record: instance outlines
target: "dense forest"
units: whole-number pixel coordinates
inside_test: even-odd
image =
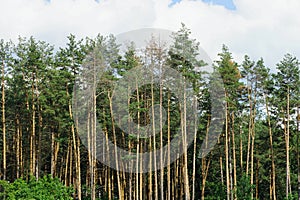
[[[190,30],[182,23],[182,27],[171,35],[172,42],[169,47],[157,38],[145,38],[148,42],[144,49],[137,49],[133,43],[128,43],[125,52],[121,51],[114,35],[104,36],[99,34],[96,38],[77,39],[74,35],[69,35],[67,44],[63,47],[58,48],[44,41],[21,37],[15,42],[0,40],[1,91],[0,186],[0,195],[2,199],[133,199],[228,199],[300,199],[299,137],[300,131],[300,71],[298,58],[288,53],[279,59],[277,66],[265,66],[263,58],[253,61],[247,54],[241,63],[235,62],[228,47],[224,45],[213,64],[211,76],[200,70],[208,64],[199,58],[199,42],[192,38]],[[156,72],[152,76],[148,74],[149,82],[141,84],[143,80],[133,74],[130,78],[132,84],[118,97],[114,92],[114,83],[129,75],[125,74],[138,67],[147,68]],[[167,87],[173,82],[162,78],[165,67],[175,70],[183,76],[179,86],[174,85],[173,90]],[[202,155],[203,144],[208,146],[209,133],[219,130],[220,134],[213,148]],[[124,112],[131,116],[115,116],[118,99],[123,99],[127,104]],[[220,127],[213,127],[215,118],[213,108],[218,104],[222,122]],[[82,111],[75,101],[79,96],[87,109]],[[148,165],[144,166],[142,154],[148,152]],[[220,91],[214,80],[219,76],[222,80]],[[183,93],[182,102],[177,95],[176,87]],[[159,156],[152,155],[165,147]],[[149,135],[142,135],[141,130],[147,130]],[[122,128],[119,124],[128,125],[127,129]],[[120,149],[124,150],[130,154],[122,154]],[[187,98],[187,93],[192,94],[192,98]],[[99,138],[99,129],[104,138]],[[190,119],[186,113],[194,115]],[[134,123],[137,128],[129,128]],[[84,93],[88,87],[89,94]],[[48,189],[48,193],[40,193]],[[175,159],[170,158],[176,153]]]

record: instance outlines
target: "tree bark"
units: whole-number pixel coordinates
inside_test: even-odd
[[[289,151],[289,132],[289,128],[290,108],[290,100],[289,87],[288,85],[287,92],[287,109],[286,107],[287,113],[287,117],[286,115],[287,120],[286,131],[285,135],[286,147],[286,198],[288,199],[289,194],[291,194],[291,190],[290,173],[290,168]],[[284,118],[283,120],[285,120]]]
[[[227,198],[227,200],[230,200],[230,193],[231,195],[230,187],[230,183],[229,160],[229,149],[228,138],[229,140],[228,133],[228,103],[226,103],[225,114],[225,159],[226,179]]]
[[[190,200],[189,181],[188,172],[187,147],[187,121],[186,123],[187,118],[186,95],[186,84],[184,81],[183,98],[183,105],[182,124],[182,132],[183,138],[182,136],[183,142],[182,141],[183,147],[183,174],[184,186],[185,196],[185,200]]]
[[[68,105],[69,109],[69,115],[71,120],[74,120],[75,125],[72,123],[71,128],[71,134],[73,145],[74,154],[75,162],[76,181],[77,195],[79,200],[81,200],[81,185],[80,160],[80,152],[77,139],[75,127],[77,125],[76,118],[75,121],[73,117],[72,110],[72,106],[70,100]],[[74,89],[74,98],[76,98],[76,89]],[[69,97],[69,93],[67,88],[67,97]],[[71,157],[74,155],[72,154],[69,156]],[[71,165],[71,162],[70,163]]]
[[[3,59],[2,64],[2,79],[1,83],[2,89],[2,133],[3,139],[2,137],[3,147],[3,180],[6,180],[6,175],[7,165],[6,161],[7,161],[6,155],[7,151],[6,136],[6,125],[5,108],[5,64]],[[17,148],[18,150],[18,147]]]
[[[269,110],[268,102],[268,98],[267,98],[266,94],[264,94],[265,98],[265,104],[267,116],[268,129],[269,135],[270,144],[271,164],[271,177],[270,192],[272,195],[272,200],[276,200],[276,181],[275,164],[274,152],[273,145],[273,136],[271,122],[271,118]]]
[[[194,113],[195,120],[194,127],[195,125],[194,130],[194,139],[193,143],[194,141],[193,152],[193,163],[192,180],[192,199],[194,200],[195,198],[195,182],[196,166],[196,162],[197,146],[197,129],[198,131],[197,121],[198,115],[197,117],[197,112]],[[194,101],[193,103],[195,106],[195,108],[198,108],[197,104],[197,100],[195,96],[193,100]]]
[[[231,129],[232,137],[232,145],[233,161],[233,187],[234,199],[238,198],[236,196],[237,179],[237,175],[236,162],[236,158],[235,141],[235,133],[234,128],[235,120],[234,111],[232,114],[232,131]]]
[[[170,152],[170,145],[171,133],[171,129],[170,112],[170,96],[170,92],[168,92],[168,100],[167,121],[167,127],[168,125],[167,133],[168,137],[167,142],[168,146],[167,151],[167,164],[168,162],[167,169],[167,194],[167,200],[171,200],[171,171]]]
[[[112,128],[113,134],[114,146],[114,150],[116,166],[117,179],[118,191],[119,199],[124,199],[124,192],[121,184],[119,168],[119,161],[117,149],[117,145],[116,132],[114,122],[113,110],[112,99],[113,98],[111,92],[108,92],[109,103],[110,107]]]

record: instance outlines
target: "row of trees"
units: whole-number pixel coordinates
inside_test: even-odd
[[[12,182],[19,178],[30,181],[30,174],[38,179],[48,174],[59,179],[65,186],[73,186],[78,199],[206,199],[293,199],[300,195],[299,149],[300,97],[300,75],[299,62],[295,56],[288,54],[278,63],[276,72],[271,72],[262,59],[253,62],[247,55],[242,63],[235,62],[228,48],[224,45],[218,59],[214,62],[212,76],[207,76],[201,69],[205,64],[199,57],[199,43],[190,37],[191,31],[183,24],[180,30],[172,34],[173,43],[168,47],[156,38],[150,38],[146,48],[137,50],[133,44],[128,45],[127,50],[122,53],[114,35],[106,37],[99,35],[93,39],[88,38],[79,40],[73,35],[69,36],[66,46],[55,51],[53,46],[43,41],[38,41],[33,38],[19,38],[18,43],[0,41],[0,61],[2,69],[1,86],[2,108],[1,117],[2,121],[1,156],[1,179]],[[216,92],[214,79],[219,76],[223,79],[218,102],[222,108],[224,121],[218,141],[213,150],[206,157],[199,157],[200,149],[207,145],[210,132],[215,129],[212,100]],[[123,92],[124,96],[114,96],[114,83],[126,76],[127,71],[141,66],[155,73],[147,78],[152,82],[145,84],[136,76],[132,76],[131,85]],[[183,96],[183,102],[168,86],[173,80],[167,78],[164,66],[177,70],[183,77],[179,89]],[[118,99],[126,99],[126,116],[115,116]],[[83,118],[81,107],[71,100],[81,97],[87,109]],[[147,153],[149,164],[143,167],[141,153]],[[188,109],[191,102],[199,107],[192,112]],[[162,147],[167,147],[158,157],[154,155]],[[193,94],[193,99],[186,98],[190,90]],[[130,153],[124,155],[117,146]],[[98,134],[100,129],[105,137],[101,139]],[[173,153],[179,157],[171,162]],[[148,173],[138,173],[147,168]],[[127,124],[127,129],[122,128],[121,124]],[[90,93],[85,95],[86,87]],[[109,145],[110,140],[115,146]],[[194,117],[188,118],[191,113]],[[193,142],[188,145],[191,138]],[[115,169],[108,167],[113,165]]]

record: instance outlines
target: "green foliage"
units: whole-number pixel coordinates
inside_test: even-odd
[[[298,198],[298,194],[296,193],[292,194],[289,194],[287,199],[285,196],[284,200],[297,200]]]
[[[49,175],[37,180],[33,176],[27,181],[21,178],[16,180],[12,183],[2,180],[0,182],[1,190],[0,195],[1,199],[5,198],[8,200],[69,200],[73,199],[71,194],[75,191],[70,187],[66,187],[60,182],[58,178],[53,178]]]
[[[214,181],[216,182],[207,182],[207,188],[209,188],[209,192],[206,196],[205,199],[210,200],[221,200],[226,199],[226,186],[224,185],[220,182],[218,181]]]
[[[284,199],[286,195],[286,146],[285,134],[289,128],[289,142],[291,189],[288,199],[297,199],[297,171],[299,167],[297,156],[299,145],[299,134],[296,122],[297,108],[299,104],[300,64],[296,57],[287,54],[277,66],[277,73],[273,75],[261,59],[253,62],[247,55],[241,64],[235,62],[228,48],[224,45],[218,59],[215,63],[213,76],[208,81],[199,69],[206,64],[199,57],[199,42],[192,38],[190,30],[183,24],[180,30],[172,34],[173,44],[167,49],[153,38],[141,56],[139,50],[135,49],[133,42],[122,55],[113,35],[106,37],[99,35],[93,39],[77,40],[73,34],[69,36],[66,46],[55,51],[48,43],[30,38],[20,38],[16,44],[0,40],[0,64],[4,70],[3,77],[5,101],[7,161],[6,178],[15,182],[0,181],[0,199],[62,199],[72,199],[74,190],[65,186],[57,179],[46,176],[36,181],[35,177],[14,180],[28,173],[32,163],[38,163],[37,175],[54,173],[70,184],[76,183],[77,176],[75,172],[74,156],[77,156],[71,134],[71,127],[75,123],[70,112],[75,76],[87,70],[86,79],[95,73],[99,79],[97,87],[97,118],[108,139],[113,140],[115,130],[117,146],[129,150],[133,153],[119,157],[125,161],[136,159],[137,148],[134,147],[140,142],[140,152],[149,152],[155,148],[149,144],[150,138],[137,138],[133,131],[126,134],[118,127],[113,127],[113,118],[109,102],[113,94],[113,83],[120,79],[130,70],[138,66],[151,67],[162,64],[178,71],[192,84],[199,103],[199,125],[195,152],[192,144],[188,151],[187,168],[190,180],[193,173],[193,154],[199,151],[208,131],[217,130],[212,113],[212,107],[223,106],[225,101],[222,97],[214,101],[210,99],[223,96],[217,94],[226,92],[228,130],[230,140],[229,149],[232,168],[236,167],[237,186],[234,191],[237,199],[250,199],[254,197],[261,199],[270,199],[270,188],[272,169],[272,158],[274,161],[277,199]],[[169,112],[170,121],[162,127],[162,144],[158,134],[150,139],[155,139],[157,149],[166,144],[167,133],[170,132],[170,139],[183,137],[180,132],[181,116],[180,103],[176,95],[163,86],[152,83],[135,88],[125,87],[124,95],[128,93],[129,113],[134,122],[143,126],[151,124],[152,106],[162,104],[163,108]],[[205,199],[227,199],[226,179],[225,130],[207,160],[196,159],[195,199],[201,199],[204,171],[208,166],[204,195]],[[96,168],[101,181],[96,180],[97,184],[95,193],[98,198],[107,199],[109,195],[113,197],[118,196],[117,173],[98,162]],[[90,176],[90,162],[87,149],[79,143],[80,148],[82,196],[83,200],[91,199]],[[179,195],[184,191],[182,182],[184,174],[181,168],[183,158],[171,164],[170,184],[178,184],[178,189],[172,190],[172,195]],[[129,183],[133,187],[141,181],[124,174],[124,195],[129,197]],[[3,152],[2,137],[0,137],[0,180],[3,176]],[[148,192],[150,174],[143,174],[144,193]],[[164,187],[166,191],[167,174],[165,169],[158,172],[157,176],[164,173]],[[225,90],[216,90],[221,87],[216,79],[221,75]],[[36,161],[30,161],[31,148],[35,150]],[[254,144],[253,161],[250,160],[251,144]],[[127,117],[117,118],[125,124],[129,121]],[[234,167],[233,151],[235,152],[236,163]],[[94,69],[96,65],[104,66],[100,69]],[[249,136],[254,134],[253,138],[248,144]],[[251,174],[254,185],[250,184]],[[248,176],[244,175],[248,166]],[[234,132],[234,144],[231,136]],[[253,172],[249,169],[253,163]],[[234,177],[233,169],[230,176]],[[162,100],[159,98],[162,91]],[[111,185],[107,187],[109,180]]]
[[[250,177],[244,174],[238,182],[236,194],[237,195],[237,199],[250,200],[251,200],[251,194],[255,188],[255,185],[251,185],[250,182]]]

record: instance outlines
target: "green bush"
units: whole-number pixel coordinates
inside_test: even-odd
[[[0,191],[0,199],[13,200],[73,200],[72,195],[74,191],[71,187],[66,187],[60,182],[58,178],[53,178],[49,175],[38,180],[34,179],[36,178],[31,176],[29,181],[25,181],[25,180],[20,178],[16,180],[12,183],[5,181],[0,181],[1,190]]]
[[[255,189],[255,185],[251,185],[250,182],[250,177],[244,174],[238,182],[237,185],[237,199],[250,200],[252,199],[252,194],[253,194]]]

